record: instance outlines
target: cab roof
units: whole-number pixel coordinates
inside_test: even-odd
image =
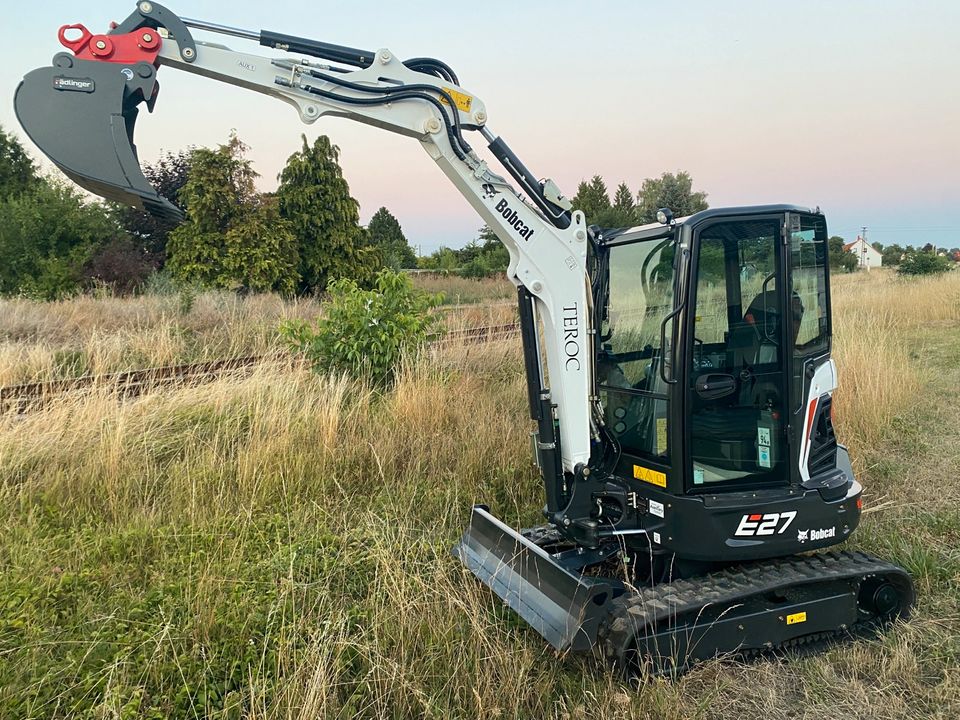
[[[666,225],[656,222],[630,228],[606,229],[601,231],[602,244],[635,240],[652,239],[670,234],[672,228],[680,226],[695,226],[705,221],[720,217],[730,217],[769,214],[778,214],[788,212],[806,214],[822,214],[820,210],[791,204],[770,204],[762,205],[710,208],[691,215],[675,218],[673,225]]]

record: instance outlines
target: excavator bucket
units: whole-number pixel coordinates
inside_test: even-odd
[[[543,549],[496,518],[484,506],[475,506],[469,527],[453,552],[469,570],[558,650],[586,651],[594,645],[601,620],[608,615],[613,592],[609,583],[572,572],[564,567]]]
[[[27,74],[15,92],[15,110],[19,121],[31,140],[72,180],[85,189],[104,198],[133,206],[165,219],[179,220],[184,217],[180,209],[156,191],[142,173],[133,141],[134,128],[140,103],[146,102],[151,110],[159,88],[156,77],[156,68],[145,62],[126,64],[83,59],[61,52],[54,59],[52,66],[39,68]]]

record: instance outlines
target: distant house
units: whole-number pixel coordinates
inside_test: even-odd
[[[844,251],[853,253],[857,258],[859,268],[863,268],[882,267],[882,254],[868,244],[859,235],[855,241],[844,245]]]

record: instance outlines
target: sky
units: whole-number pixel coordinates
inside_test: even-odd
[[[774,0],[531,2],[488,0],[484,3],[328,1],[170,2],[168,7],[182,16],[254,30],[266,29],[371,50],[387,47],[400,57],[429,56],[443,59],[457,71],[462,86],[486,102],[490,129],[502,136],[537,177],[552,177],[570,197],[580,181],[599,173],[612,190],[622,180],[636,191],[645,178],[686,169],[714,207],[783,202],[822,208],[832,232],[853,240],[865,225],[871,242],[960,247],[960,3],[955,0],[788,2]],[[154,114],[141,113],[136,138],[141,162],[151,162],[163,151],[224,142],[233,128],[249,146],[261,189],[272,189],[287,157],[301,147],[300,135],[327,134],[340,148],[342,166],[365,223],[383,205],[397,216],[411,244],[425,254],[443,245],[459,248],[475,237],[482,222],[414,140],[334,117],[303,126],[292,108],[275,99],[161,67],[161,93]],[[11,2],[0,35],[0,125],[26,139],[14,117],[12,97],[20,77],[61,50],[55,35],[60,25],[80,22],[97,34],[135,9],[133,1]],[[197,32],[195,36],[253,53],[272,54],[255,43]],[[478,135],[467,135],[474,148],[484,147]]]

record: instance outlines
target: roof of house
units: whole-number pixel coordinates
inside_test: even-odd
[[[878,254],[881,254],[876,249],[871,246],[866,244],[862,239],[858,237],[855,241],[848,243],[843,246],[844,251],[850,251],[856,246],[861,243],[868,249]]]

